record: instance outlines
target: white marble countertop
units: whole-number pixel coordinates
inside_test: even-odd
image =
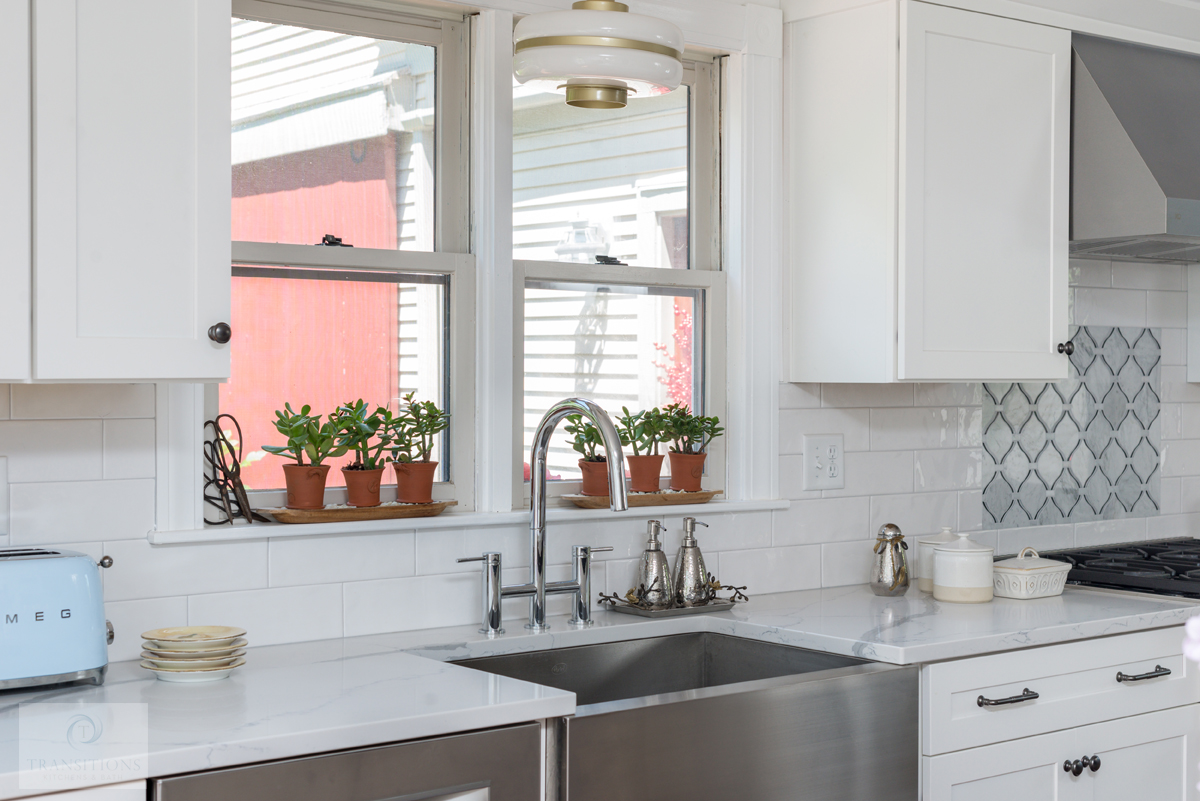
[[[595,626],[581,630],[570,627],[564,617],[552,618],[550,632],[529,634],[516,619],[508,624],[508,633],[489,640],[475,625],[250,649],[247,664],[228,679],[207,684],[183,685],[158,681],[133,662],[113,664],[104,686],[0,694],[0,800],[34,793],[18,790],[18,705],[22,703],[146,703],[149,711],[149,773],[160,776],[439,735],[574,713],[575,695],[445,664],[447,660],[701,631],[729,634],[897,664],[921,663],[1175,625],[1200,612],[1200,601],[1069,587],[1061,597],[1031,601],[999,599],[985,605],[942,604],[913,588],[904,598],[878,598],[863,585],[755,597],[728,612],[653,620],[597,609]]]

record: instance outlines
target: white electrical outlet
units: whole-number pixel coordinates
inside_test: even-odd
[[[816,435],[803,437],[803,455],[804,469],[803,490],[843,489],[845,485],[844,472],[844,454],[843,435]]]

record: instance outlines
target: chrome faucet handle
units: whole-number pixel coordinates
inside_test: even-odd
[[[457,563],[478,562],[486,561],[488,557],[486,556],[478,556],[476,557],[457,558]]]
[[[593,553],[610,552],[614,550],[614,546],[603,546],[601,547],[591,547],[589,552]]]
[[[491,636],[503,634],[501,609],[502,587],[501,581],[502,563],[502,555],[498,552],[486,552],[482,556],[458,558],[457,563],[482,562],[481,592],[482,596],[482,626],[480,631]]]
[[[594,547],[577,545],[572,547],[573,563],[573,580],[576,585],[576,590],[574,594],[573,613],[569,623],[575,626],[588,626],[592,623],[590,602],[591,590],[591,567],[593,554],[601,552],[609,552],[614,550],[613,546]]]

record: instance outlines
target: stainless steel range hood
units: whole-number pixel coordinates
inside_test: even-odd
[[[1177,52],[1075,34],[1073,38],[1074,60],[1071,250],[1072,256],[1120,259],[1200,262],[1200,57]]]

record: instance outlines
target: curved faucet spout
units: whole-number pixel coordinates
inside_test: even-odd
[[[623,511],[629,508],[625,483],[625,465],[619,436],[611,419],[601,406],[590,400],[579,398],[569,398],[556,403],[546,412],[534,435],[530,456],[531,480],[531,581],[536,591],[530,598],[530,620],[528,628],[539,630],[545,628],[545,534],[546,516],[545,485],[549,442],[558,424],[568,416],[578,414],[590,420],[599,430],[605,451],[609,475],[610,505],[613,511]]]

